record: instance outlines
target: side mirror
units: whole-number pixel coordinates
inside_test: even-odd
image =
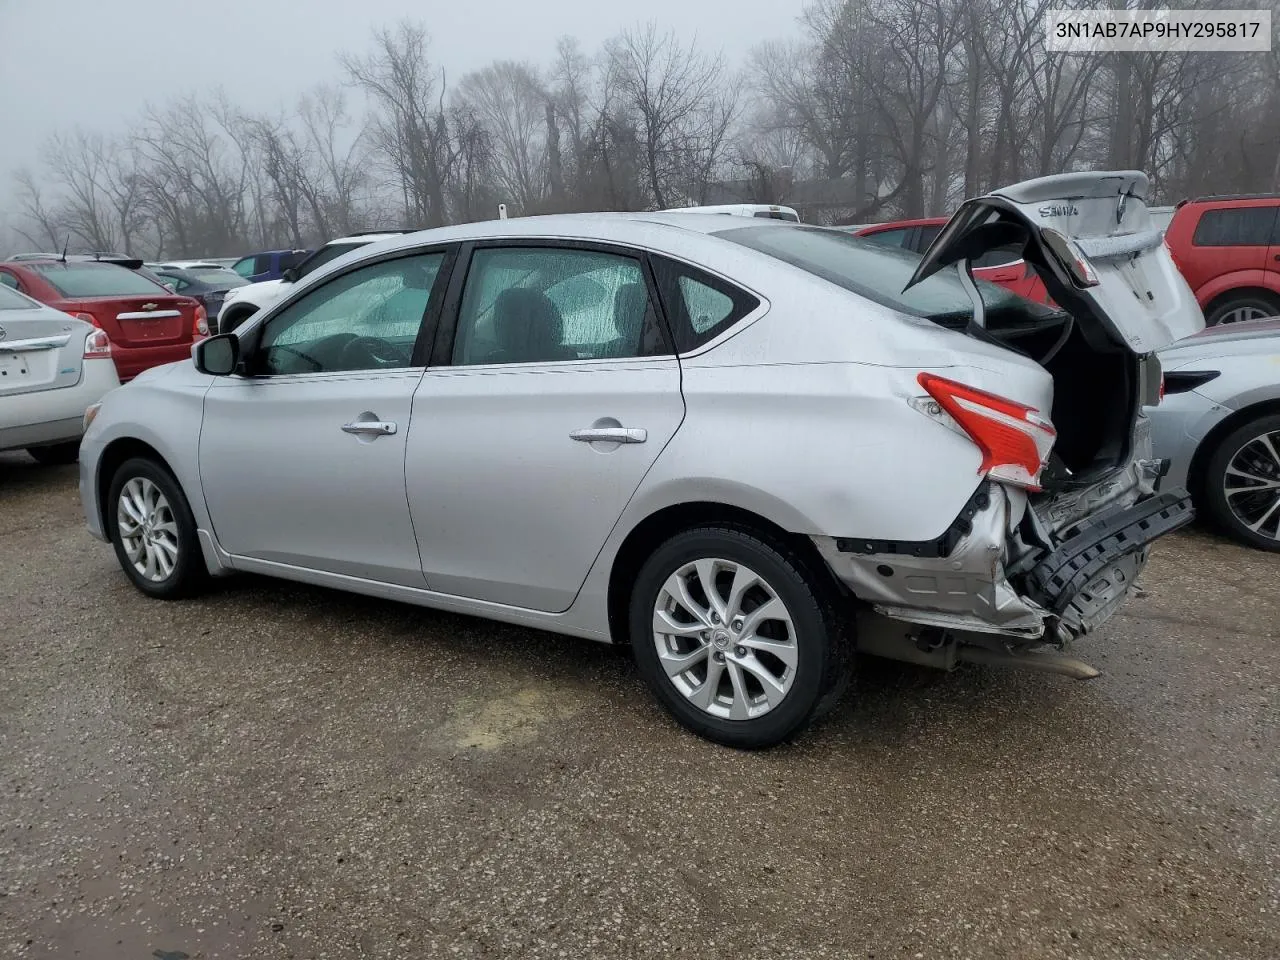
[[[283,270],[281,276],[284,281],[292,283],[297,281],[298,277],[296,270],[296,268],[291,266]]]
[[[228,375],[234,372],[239,362],[239,340],[234,334],[222,334],[207,338],[197,343],[193,349],[193,357],[196,369],[205,374],[217,376]]]

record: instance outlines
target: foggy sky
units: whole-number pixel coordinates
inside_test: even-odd
[[[542,66],[551,61],[558,36],[575,35],[589,54],[622,28],[650,19],[698,39],[706,51],[721,49],[734,66],[759,42],[795,35],[803,0],[658,0],[615,5],[589,0],[210,0],[0,0],[0,227],[10,206],[12,172],[21,165],[35,165],[40,144],[52,133],[79,125],[112,133],[123,129],[148,101],[159,102],[190,92],[206,94],[221,86],[234,104],[255,112],[273,112],[319,81],[341,81],[336,52],[364,50],[372,29],[407,17],[425,22],[432,35],[431,57],[448,70],[450,86],[464,73],[495,59],[530,60]]]

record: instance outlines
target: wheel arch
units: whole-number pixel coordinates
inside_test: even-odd
[[[632,527],[615,552],[610,570],[607,592],[607,610],[609,633],[614,643],[627,643],[630,587],[645,561],[662,542],[685,530],[706,526],[722,526],[747,530],[763,538],[792,548],[801,554],[813,568],[829,578],[831,586],[843,593],[845,588],[832,573],[817,548],[809,537],[789,531],[773,520],[743,507],[711,500],[696,500],[672,504],[653,511]]]
[[[1194,499],[1200,502],[1204,495],[1208,464],[1224,439],[1238,428],[1252,420],[1261,417],[1280,413],[1280,396],[1259,401],[1234,411],[1214,425],[1198,443],[1187,473],[1189,487]]]
[[[1202,312],[1207,316],[1224,303],[1237,298],[1251,296],[1273,301],[1280,300],[1280,279],[1274,279],[1268,276],[1265,271],[1249,271],[1248,275],[1230,275],[1216,279],[1199,290],[1196,298],[1203,304]]]
[[[95,487],[100,522],[105,533],[109,528],[109,507],[108,502],[111,482],[120,466],[130,459],[141,457],[155,461],[177,480],[175,471],[162,454],[153,445],[135,437],[122,437],[109,442],[98,459]]]
[[[226,304],[217,319],[217,334],[229,332],[237,328],[259,311],[261,307],[246,301],[233,301],[229,304]],[[228,321],[235,319],[234,324],[229,328],[224,327],[223,313],[225,313]]]

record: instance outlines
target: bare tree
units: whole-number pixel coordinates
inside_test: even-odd
[[[737,110],[736,94],[729,88],[723,58],[699,54],[694,41],[684,46],[674,32],[662,33],[651,23],[625,32],[607,43],[608,69],[620,113],[632,119],[643,148],[644,173],[651,200],[657,207],[666,207],[674,197],[698,197],[704,193],[711,172],[722,158],[727,132]]]
[[[464,77],[459,84],[459,102],[467,107],[487,134],[491,150],[490,158],[497,188],[521,210],[530,210],[544,197],[548,186],[547,151],[547,105],[549,98],[538,71],[531,64],[500,61]]]

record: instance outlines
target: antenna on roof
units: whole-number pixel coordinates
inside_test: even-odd
[[[498,203],[498,214],[500,220],[507,220],[507,209],[505,203]]]
[[[65,264],[67,261],[67,252],[69,245],[69,233],[64,243],[64,246],[60,258],[60,262]]]

